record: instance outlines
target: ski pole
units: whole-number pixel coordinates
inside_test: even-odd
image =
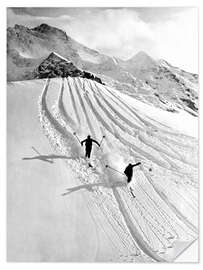
[[[77,132],[73,132],[73,135],[76,137],[80,144],[81,144],[81,143],[76,133]]]
[[[42,156],[36,149],[36,148],[32,146],[31,148],[33,149],[35,153],[36,153],[40,156]],[[53,163],[54,162],[52,158],[48,158],[46,160],[51,163]],[[48,160],[50,159],[50,161]]]
[[[108,165],[105,166],[106,168],[110,168],[112,170],[116,171],[116,172],[121,174],[124,175],[125,175],[125,174],[115,169]]]
[[[100,148],[101,146],[101,145],[103,141],[103,140],[105,137],[106,136],[102,136],[102,138],[100,142]]]
[[[42,155],[32,146],[31,148],[39,155]]]

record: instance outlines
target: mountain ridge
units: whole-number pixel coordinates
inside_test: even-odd
[[[33,28],[29,28],[21,25],[16,25],[7,29],[7,80],[9,81],[33,79],[33,71],[37,69],[40,65],[53,51],[70,61],[79,69],[90,73],[101,79],[101,81],[114,87],[118,90],[145,102],[166,110],[171,110],[176,112],[181,108],[197,116],[198,106],[198,75],[190,73],[173,66],[163,59],[157,61],[143,51],[140,51],[128,60],[124,60],[108,56],[91,49],[74,40],[64,31],[46,24],[42,24]]]

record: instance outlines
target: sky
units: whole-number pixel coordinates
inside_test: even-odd
[[[89,8],[7,8],[7,26],[13,26],[16,24],[21,24],[30,27],[34,27],[42,23],[46,23],[64,30],[71,37],[90,48],[95,49],[105,54],[118,57],[124,60],[130,58],[140,51],[144,51],[156,59],[164,59],[173,65],[194,73],[198,73],[198,8],[169,7],[155,8],[156,7],[144,8]]]

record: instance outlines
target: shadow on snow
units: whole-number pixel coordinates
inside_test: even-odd
[[[41,155],[30,157],[25,157],[21,159],[24,160],[34,160],[36,159],[50,163],[54,163],[54,161],[52,160],[57,159],[73,159],[64,155],[56,155],[52,154],[50,155]]]
[[[99,186],[107,188],[114,188],[119,187],[126,186],[126,183],[124,182],[119,182],[121,181],[117,182],[113,183],[115,184],[109,185],[103,183],[99,183],[85,184],[77,186],[70,188],[65,189],[67,190],[69,190],[61,195],[63,196],[68,195],[73,192],[79,191],[80,190],[85,189],[90,192],[93,192],[94,191],[94,187],[98,187]]]

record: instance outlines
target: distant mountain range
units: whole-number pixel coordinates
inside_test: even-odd
[[[198,75],[187,72],[171,65],[163,60],[155,60],[144,52],[140,52],[128,60],[125,61],[115,57],[111,57],[100,53],[81,44],[70,37],[64,31],[46,24],[42,24],[34,28],[30,28],[20,25],[16,25],[7,29],[7,81],[13,81],[62,76],[78,76],[95,80],[100,83],[104,83],[145,102],[169,111],[175,112],[179,109],[183,109],[196,116],[198,112]]]

